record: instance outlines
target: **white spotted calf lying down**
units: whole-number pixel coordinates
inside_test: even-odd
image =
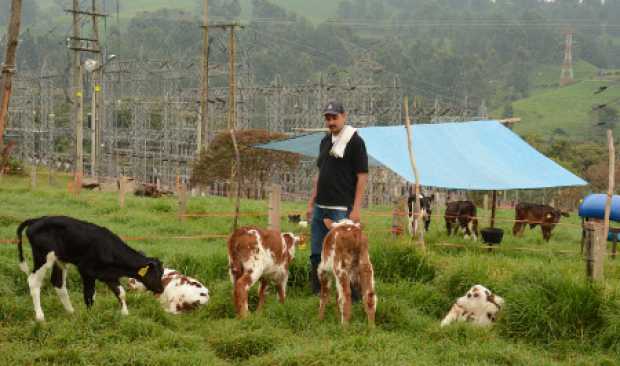
[[[209,291],[204,285],[195,279],[184,275],[172,269],[165,268],[162,278],[162,284],[164,288],[163,292],[159,297],[159,301],[167,312],[174,314],[178,314],[181,312],[194,309],[207,303],[209,299]],[[133,278],[129,278],[127,286],[129,290],[138,291],[144,291],[145,287],[141,282]]]
[[[489,289],[481,285],[475,285],[463,296],[458,299],[441,323],[442,327],[456,321],[461,322],[468,322],[482,326],[488,326],[496,321],[498,313],[505,302],[502,297],[492,293]]]

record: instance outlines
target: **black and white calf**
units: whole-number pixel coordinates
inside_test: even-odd
[[[493,324],[497,319],[498,314],[504,304],[504,299],[496,294],[492,293],[488,288],[478,284],[473,286],[465,295],[457,299],[455,303],[441,322],[442,327],[446,326],[454,322],[468,322],[482,326],[488,326]]]
[[[20,269],[28,275],[28,282],[34,306],[36,320],[43,321],[44,315],[40,303],[40,290],[47,270],[52,269],[51,281],[65,309],[70,313],[74,311],[66,288],[67,262],[76,265],[82,279],[84,300],[87,307],[91,307],[94,303],[95,287],[95,279],[106,283],[119,300],[122,314],[128,314],[124,290],[119,281],[119,277],[128,277],[139,278],[151,292],[159,293],[163,291],[162,281],[163,267],[159,259],[146,257],[126,244],[116,235],[107,229],[94,224],[63,216],[49,216],[24,221],[17,229],[19,264]],[[22,232],[27,226],[26,235],[29,239],[33,255],[34,269],[30,274],[28,266],[24,259],[22,245]]]
[[[420,194],[418,198],[420,199],[420,210],[421,218],[424,222],[424,229],[427,233],[430,227],[432,212],[432,203],[434,199],[434,196],[425,196]],[[416,223],[413,218],[414,211],[416,202],[416,198],[414,193],[409,195],[408,200],[408,232],[412,235],[416,234],[418,228],[414,227]]]

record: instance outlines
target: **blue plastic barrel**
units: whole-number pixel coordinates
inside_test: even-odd
[[[590,194],[584,198],[579,207],[579,216],[585,218],[591,218],[604,219],[605,206],[607,198],[607,194]],[[612,200],[610,216],[610,220],[620,222],[620,196],[616,195],[613,195]]]

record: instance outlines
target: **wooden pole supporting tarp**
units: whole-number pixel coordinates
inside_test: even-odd
[[[420,184],[420,178],[418,172],[413,148],[411,124],[409,115],[408,104],[408,97],[404,96],[405,120],[405,124],[407,135],[408,148],[409,158],[415,179],[415,188],[414,192],[415,196],[415,203],[413,217],[413,227],[418,233],[419,245],[425,250],[424,231],[420,224]]]
[[[241,173],[241,165],[240,154],[235,134],[235,130],[231,128],[230,132],[232,140],[235,153],[236,169],[236,176],[237,180],[235,196],[235,213],[233,223],[233,227],[232,231],[234,232],[237,228],[240,208],[240,199],[242,178]]]

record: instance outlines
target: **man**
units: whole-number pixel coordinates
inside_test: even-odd
[[[320,291],[320,285],[317,274],[317,269],[320,263],[323,241],[329,229],[323,220],[336,222],[342,219],[348,218],[359,223],[362,201],[368,178],[368,159],[364,141],[357,133],[355,128],[346,125],[347,115],[341,103],[334,101],[327,104],[323,111],[326,125],[330,132],[321,141],[317,165],[319,172],[314,180],[312,193],[308,203],[307,218],[311,223],[311,253],[310,260],[311,266],[310,279],[312,290],[317,295]]]

